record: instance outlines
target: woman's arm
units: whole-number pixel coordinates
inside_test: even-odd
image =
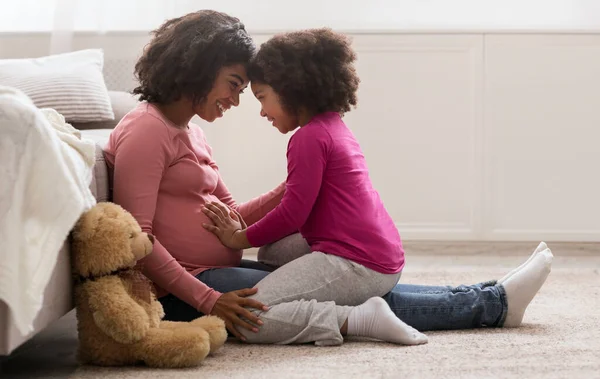
[[[115,147],[114,189],[113,193],[114,201],[120,204],[136,218],[143,231],[152,234],[152,227],[160,185],[164,172],[172,157],[168,127],[159,120],[150,115],[145,115],[136,120],[139,125],[130,125],[122,134]],[[153,252],[139,262],[143,273],[159,286],[204,314],[213,314],[223,319],[229,331],[239,338],[244,339],[235,326],[257,331],[255,327],[241,318],[241,316],[258,326],[262,322],[245,307],[267,310],[263,303],[245,298],[256,293],[256,289],[242,289],[223,294],[209,287],[185,270],[155,237]]]
[[[161,180],[172,156],[171,137],[167,126],[160,120],[149,114],[144,114],[123,129],[114,147],[114,179],[113,200],[131,213],[146,233],[153,234],[153,222]],[[158,285],[203,313],[208,314],[221,294],[198,280],[183,268],[159,241],[155,238],[153,253],[141,260],[140,264],[145,275]]]

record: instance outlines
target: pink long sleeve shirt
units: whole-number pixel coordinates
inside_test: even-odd
[[[220,177],[218,169],[211,156],[211,150],[200,127],[191,123],[188,129],[178,128],[162,115],[156,107],[144,102],[124,117],[111,134],[105,152],[106,161],[114,170],[113,201],[121,205],[133,215],[143,230],[155,237],[154,251],[140,262],[144,274],[154,282],[160,296],[171,293],[207,315],[221,294],[196,279],[194,275],[206,269],[238,266],[243,252],[224,247],[217,237],[202,227],[202,223],[212,223],[201,210],[206,202],[217,201],[238,210],[249,226],[261,218],[280,202],[285,187],[283,183],[272,191],[244,204],[237,205]]]
[[[293,134],[287,149],[288,171],[285,193],[279,205],[262,219],[248,228],[247,237],[252,246],[261,246],[278,240],[299,230],[313,250],[344,257],[379,272],[388,274],[400,272],[404,265],[404,253],[399,232],[383,204],[378,193],[372,186],[364,156],[356,139],[337,113],[330,112],[318,115]]]

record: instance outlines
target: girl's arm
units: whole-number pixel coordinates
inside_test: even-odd
[[[322,128],[312,128],[308,130],[300,130],[291,138],[288,150],[288,175],[283,196],[280,204],[263,218],[245,230],[241,230],[241,225],[233,220],[216,204],[208,205],[205,212],[215,222],[215,226],[208,225],[204,226],[217,235],[226,246],[233,248],[242,248],[262,246],[279,240],[298,231],[306,221],[312,210],[320,190],[331,143],[331,136]]]
[[[218,184],[213,194],[224,204],[240,213],[247,225],[252,225],[262,218],[280,204],[282,198],[285,191],[285,182],[283,182],[274,189],[240,205],[237,204],[224,182],[219,172],[218,166],[212,158],[212,149],[204,137],[206,148],[211,157],[209,164],[219,175]]]

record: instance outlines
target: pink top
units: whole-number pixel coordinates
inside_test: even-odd
[[[217,237],[202,227],[202,223],[212,223],[201,210],[206,202],[219,201],[238,210],[249,226],[260,219],[280,202],[285,187],[283,183],[271,192],[238,206],[220,177],[218,169],[211,156],[211,150],[200,127],[190,123],[188,130],[178,128],[162,115],[155,106],[144,102],[125,116],[111,134],[104,153],[109,166],[114,168],[113,200],[132,213],[144,231],[155,236],[154,251],[140,262],[144,274],[157,284],[159,295],[169,292],[206,314],[210,312],[221,293],[208,287],[193,276],[209,268],[239,266],[243,252],[224,247]]]
[[[337,113],[330,112],[318,115],[294,134],[290,140],[287,151],[288,171],[285,193],[279,205],[262,219],[248,228],[247,237],[252,246],[259,246],[276,241],[299,230],[313,250],[344,257],[381,273],[396,273],[402,270],[404,263],[404,253],[399,233],[370,180],[364,156],[356,139]]]

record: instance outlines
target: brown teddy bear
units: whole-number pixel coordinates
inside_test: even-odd
[[[205,316],[188,323],[160,321],[164,315],[163,308],[154,295],[152,285],[135,266],[137,261],[152,252],[153,238],[143,232],[133,216],[115,203],[99,203],[80,217],[72,233],[72,266],[75,279],[75,301],[78,323],[79,347],[79,359],[82,363],[111,366],[136,364],[142,362],[151,367],[188,367],[198,365],[207,355],[221,347],[227,338],[224,322],[216,316]]]

